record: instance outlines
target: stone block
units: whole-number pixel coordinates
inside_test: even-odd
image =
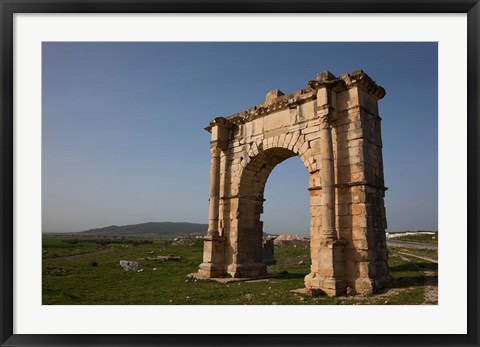
[[[371,260],[370,253],[371,252],[367,250],[353,249],[347,249],[345,254],[346,260],[346,261],[357,262],[367,262]]]
[[[346,247],[350,247],[359,250],[367,250],[369,249],[369,245],[367,240],[360,240],[362,239],[356,240],[355,239]],[[352,232],[353,234],[353,229]]]
[[[352,226],[352,239],[355,240],[362,240],[367,241],[368,229],[365,227]]]
[[[356,266],[358,270],[358,273],[360,277],[364,277],[366,278],[370,277],[370,263],[361,261],[362,262],[356,262]]]
[[[372,294],[374,290],[374,284],[371,278],[364,278],[360,277],[355,280],[355,289],[357,293],[362,294]]]
[[[294,146],[297,142],[300,136],[300,134],[299,132],[295,132],[294,134],[293,132],[291,139],[287,148],[291,150],[293,150]]]
[[[257,118],[245,124],[244,127],[245,136],[247,137],[251,137],[264,132],[264,119],[262,118]]]
[[[367,218],[368,217],[364,214],[360,215],[353,215],[352,218],[352,226],[354,230],[358,229],[359,228],[366,228],[368,225]]]
[[[351,201],[355,204],[362,203],[366,203],[367,201],[367,197],[365,192],[359,191],[354,191],[352,195],[352,199]]]
[[[289,110],[283,110],[278,112],[270,114],[269,117],[264,117],[263,131],[266,132],[276,129],[281,128],[288,127],[293,123],[291,114],[290,114]]]
[[[279,97],[284,95],[285,94],[281,91],[277,89],[275,89],[270,91],[266,94],[265,101],[265,105],[269,105],[273,103],[275,99]]]
[[[311,194],[310,201],[310,205],[313,206],[318,206],[322,205],[322,200],[321,196],[312,196]]]
[[[138,269],[138,262],[125,260],[120,260],[119,265],[126,271],[132,271],[136,272]]]
[[[344,203],[336,205],[337,211],[337,215],[340,216],[347,216],[351,215],[351,211],[352,205],[348,203]],[[345,222],[349,222],[351,220],[345,220]]]
[[[337,230],[339,239],[340,238],[346,240],[350,240],[352,236],[351,237],[352,232],[352,228],[350,227],[344,227],[340,224],[336,224],[338,225]]]

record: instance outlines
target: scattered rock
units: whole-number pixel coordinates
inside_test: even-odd
[[[274,258],[274,239],[276,238],[268,237],[263,241],[263,263],[267,265],[274,265],[276,264],[276,260]]]
[[[142,269],[140,269],[136,271],[139,273],[145,271]]]
[[[138,262],[124,260],[120,260],[120,266],[126,271],[137,271],[138,269]]]
[[[63,275],[67,272],[66,271],[65,269],[60,267],[61,268],[56,268],[50,271],[50,274],[53,275]]]
[[[304,248],[309,246],[310,240],[309,238],[304,237],[297,235],[281,235],[277,237],[276,237],[274,241],[274,245],[278,247],[291,246],[295,247],[300,247]]]
[[[346,292],[347,295],[356,295],[356,293],[355,289],[351,287],[347,287]]]
[[[179,256],[170,255],[166,256],[162,256],[152,257],[140,258],[137,260],[142,260],[161,261],[180,261],[181,257]]]

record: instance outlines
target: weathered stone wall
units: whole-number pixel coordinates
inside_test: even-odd
[[[362,70],[338,78],[327,72],[320,73],[306,88],[287,95],[277,90],[268,93],[264,102],[253,107],[247,111],[224,118],[215,118],[206,129],[212,133],[209,229],[205,242],[204,260],[199,269],[199,276],[214,277],[227,273],[235,277],[252,277],[266,274],[266,266],[263,261],[262,236],[263,224],[260,217],[263,212],[264,190],[267,179],[274,167],[284,160],[295,155],[299,156],[309,173],[311,254],[312,265],[310,274],[305,277],[305,284],[308,289],[334,295],[344,292],[347,286],[363,293],[370,293],[389,282],[385,236],[386,219],[383,200],[384,192],[381,134],[377,101],[384,96],[384,90],[376,85]]]

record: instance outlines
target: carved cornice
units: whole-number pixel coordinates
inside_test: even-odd
[[[365,107],[361,105],[355,105],[340,111],[338,111],[338,117],[343,117],[347,115],[357,113],[361,111],[362,111],[371,116],[380,120],[382,120],[383,119],[379,116],[373,113]]]
[[[365,72],[361,70],[357,70],[349,74],[345,74],[339,77],[344,81],[346,89],[348,89],[356,85],[358,85],[362,88],[369,94],[373,96],[378,100],[383,98],[386,94],[385,89],[375,83]]]
[[[357,181],[347,182],[340,184],[335,184],[335,187],[338,188],[347,188],[357,186],[366,186],[383,191],[389,190],[388,189],[388,187],[387,187],[369,182],[365,180],[361,181]]]
[[[365,73],[361,69],[348,74],[342,75],[338,78],[327,71],[319,74],[316,80],[309,81],[307,88],[299,90],[289,94],[278,96],[269,103],[261,103],[256,105],[245,111],[234,114],[227,117],[218,117],[213,119],[205,130],[211,132],[212,127],[216,125],[231,127],[236,125],[237,126],[272,113],[280,111],[288,108],[293,109],[300,105],[316,99],[317,97],[316,92],[319,88],[326,87],[330,88],[336,92],[348,89],[358,85],[368,93],[379,100],[385,96],[385,90],[379,86]]]
[[[347,188],[357,186],[366,186],[383,191],[389,190],[388,189],[388,187],[383,186],[374,184],[366,181],[359,181],[355,182],[351,181],[353,182],[348,182],[340,184],[335,184],[334,187],[337,188]],[[321,190],[323,186],[314,186],[307,189],[310,191],[317,190]]]
[[[308,187],[307,190],[311,191],[316,190],[320,190],[323,188],[320,186],[315,186],[311,187]]]
[[[218,126],[226,128],[229,128],[233,126],[233,123],[228,120],[227,118],[223,117],[214,117],[209,124],[210,125],[203,129],[208,130],[206,131],[211,132],[211,130],[214,126]]]
[[[336,79],[326,80],[312,80],[307,83],[308,86],[312,89],[316,91],[324,87],[332,89],[336,91],[340,91],[340,90],[344,89],[344,82],[342,79],[334,78]]]
[[[240,125],[253,120],[281,110],[295,108],[300,105],[316,99],[316,94],[310,87],[287,95],[282,95],[274,99],[272,103],[268,104],[262,103],[250,108],[249,110],[232,115],[225,118],[227,121],[234,125]],[[212,122],[210,126],[205,129],[210,131]]]

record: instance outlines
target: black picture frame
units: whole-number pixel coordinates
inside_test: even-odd
[[[480,7],[479,0],[424,0],[420,1],[404,0],[296,0],[209,0],[101,0],[97,1],[35,0],[28,1],[0,0],[1,36],[1,72],[0,87],[1,93],[0,190],[2,194],[0,210],[1,231],[0,236],[1,251],[0,322],[0,343],[4,346],[188,346],[209,345],[252,346],[283,345],[298,346],[317,345],[328,346],[405,345],[468,346],[479,346],[479,276],[478,199],[479,99],[479,27]],[[462,335],[331,335],[227,335],[69,335],[13,335],[13,229],[13,184],[14,180],[13,167],[13,33],[13,16],[17,13],[230,13],[447,13],[467,13],[468,75],[468,107],[467,153],[468,157],[468,283],[468,334]]]

